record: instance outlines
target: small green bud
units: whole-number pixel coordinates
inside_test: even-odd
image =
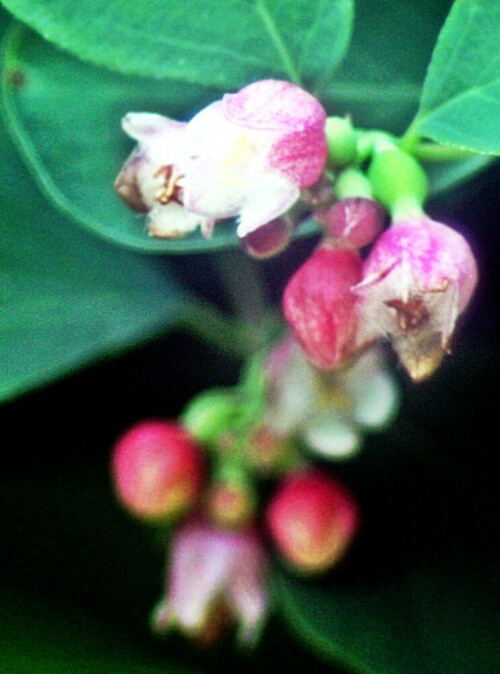
[[[385,149],[375,154],[367,172],[373,188],[374,197],[382,203],[394,217],[396,209],[399,214],[402,209],[414,211],[420,211],[427,193],[427,177],[419,162],[410,155],[394,147],[389,149]]]
[[[371,184],[367,177],[358,169],[348,168],[342,172],[336,180],[334,190],[335,194],[338,199],[357,198],[371,198],[373,193]]]
[[[181,418],[183,423],[194,437],[200,442],[208,444],[216,443],[221,435],[228,430],[237,417],[239,405],[233,390],[220,388],[203,392],[192,399],[185,409]]]
[[[351,122],[349,118],[335,117],[328,117],[325,129],[329,151],[329,159],[336,165],[345,166],[355,161],[357,157],[357,142],[356,135]]]

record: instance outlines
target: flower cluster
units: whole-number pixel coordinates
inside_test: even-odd
[[[165,591],[152,616],[152,628],[161,634],[175,627],[203,645],[219,639],[228,627],[235,627],[241,644],[254,644],[269,612],[268,579],[270,553],[274,551],[291,571],[307,575],[328,571],[344,558],[358,529],[360,517],[356,501],[348,488],[324,469],[314,468],[311,451],[339,459],[353,453],[360,445],[362,430],[382,428],[394,413],[398,403],[395,385],[378,352],[370,351],[335,377],[326,377],[309,364],[290,335],[271,347],[263,359],[259,354],[238,387],[206,391],[190,401],[179,420],[145,420],[129,428],[115,443],[111,463],[116,498],[133,516],[162,531],[168,556]],[[366,376],[371,379],[371,389],[362,385]]]
[[[262,258],[278,253],[288,244],[293,227],[309,214],[323,227],[323,240],[311,257],[296,273],[285,290],[283,306],[285,315],[309,361],[321,370],[333,370],[373,342],[389,339],[410,376],[417,382],[432,374],[449,348],[456,320],[465,309],[473,293],[477,277],[476,263],[469,245],[458,232],[429,218],[422,209],[426,194],[426,176],[417,160],[387,134],[355,131],[348,120],[328,118],[319,101],[298,86],[285,81],[265,80],[253,83],[208,105],[188,122],[179,122],[156,114],[131,112],[123,119],[123,129],[139,143],[116,179],[116,190],[134,209],[148,214],[149,233],[154,236],[172,238],[186,235],[198,227],[208,237],[217,221],[237,217],[237,232],[247,253]],[[392,223],[384,232],[387,209]]]
[[[459,233],[425,214],[426,176],[417,160],[387,133],[355,131],[348,119],[329,118],[316,98],[291,83],[267,80],[252,84],[209,105],[186,123],[147,113],[127,114],[122,127],[139,143],[117,177],[116,190],[134,209],[147,214],[150,235],[170,238],[183,236],[199,227],[207,238],[218,221],[236,216],[244,250],[256,257],[270,257],[285,248],[294,226],[307,216],[315,220],[323,234],[316,248],[288,282],[283,297],[283,312],[291,330],[251,361],[239,386],[202,393],[189,403],[179,421],[147,420],[128,430],[115,445],[112,471],[118,499],[133,515],[164,530],[168,553],[165,594],[152,615],[153,628],[162,633],[174,626],[204,644],[220,638],[228,624],[235,626],[241,643],[254,643],[269,611],[268,574],[271,550],[292,570],[303,575],[329,571],[345,557],[361,523],[355,496],[328,471],[314,466],[314,458],[345,459],[359,451],[365,433],[382,430],[395,418],[399,404],[398,384],[386,361],[381,341],[389,341],[412,378],[418,382],[432,374],[449,348],[456,322],[472,298],[478,273],[471,248]]]

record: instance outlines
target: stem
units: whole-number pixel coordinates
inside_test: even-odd
[[[246,358],[253,350],[249,337],[251,326],[240,321],[226,316],[213,306],[204,301],[192,300],[188,305],[181,322],[180,328],[198,337],[208,344],[215,347],[233,357],[240,358]]]
[[[265,0],[257,0],[255,5],[257,14],[259,15],[266,29],[270,36],[272,42],[281,59],[285,69],[291,81],[299,86],[302,86],[301,78],[295,66],[291,56],[278,30],[275,22],[266,5]]]
[[[267,312],[267,306],[264,289],[259,275],[256,270],[256,262],[239,250],[225,250],[212,258],[215,262],[225,290],[229,299],[234,313],[244,321],[251,322],[255,327]]]
[[[457,147],[445,146],[426,142],[422,142],[415,146],[413,153],[415,157],[422,161],[433,162],[449,162],[467,158],[476,154],[474,152]]]

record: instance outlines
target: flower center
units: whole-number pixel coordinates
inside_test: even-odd
[[[155,178],[162,176],[164,181],[162,187],[155,193],[155,200],[159,202],[160,204],[165,205],[172,201],[182,205],[181,194],[181,186],[179,183],[183,176],[179,172],[175,166],[169,165],[161,166],[154,175]]]
[[[397,323],[399,330],[405,334],[419,330],[424,325],[428,322],[430,315],[423,298],[419,295],[415,295],[406,302],[398,299],[389,300],[384,303],[389,307],[395,309]]]

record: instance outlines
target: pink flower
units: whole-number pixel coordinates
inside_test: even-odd
[[[154,611],[153,622],[155,629],[163,632],[174,626],[189,636],[205,642],[220,636],[218,632],[225,618],[229,617],[238,624],[237,635],[242,644],[250,644],[257,639],[268,612],[267,577],[268,562],[262,546],[254,531],[249,529],[234,531],[224,530],[201,520],[193,519],[182,526],[175,535],[171,551],[171,561],[167,581],[166,595]]]
[[[283,214],[298,200],[301,190],[312,186],[321,176],[326,159],[327,149],[324,130],[326,114],[319,102],[311,95],[291,83],[273,80],[264,80],[249,85],[235,94],[228,94],[201,111],[186,125],[155,115],[141,114],[127,115],[124,124],[125,131],[140,142],[138,153],[129,158],[117,181],[117,191],[133,205],[138,202],[150,212],[150,232],[158,236],[179,236],[201,225],[206,235],[215,221],[231,217],[238,217],[238,236],[243,237]],[[151,123],[152,130],[142,130]],[[135,198],[136,192],[141,194],[141,200]],[[175,224],[169,225],[170,217]]]
[[[457,232],[445,225],[423,216],[398,220],[376,242],[364,264],[362,282],[354,289],[359,296],[359,342],[366,343],[381,337],[388,337],[410,375],[416,382],[425,379],[437,368],[449,346],[457,318],[465,309],[471,299],[477,280],[477,266],[472,252],[466,240]]]

